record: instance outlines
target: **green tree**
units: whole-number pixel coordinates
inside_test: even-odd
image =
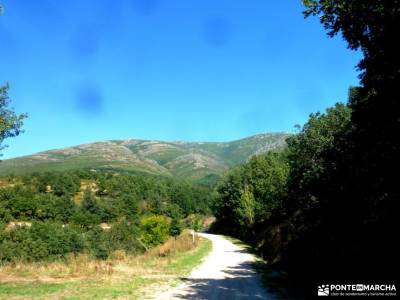
[[[81,235],[73,229],[67,226],[62,226],[59,224],[51,222],[33,222],[31,227],[24,226],[9,230],[4,230],[0,232],[0,261],[21,261],[55,260],[64,257],[69,253],[77,253],[83,251],[84,247],[84,242]]]
[[[111,228],[107,233],[107,238],[111,245],[112,250],[124,250],[128,252],[137,252],[143,248],[138,240],[139,236],[139,229],[137,225],[127,221],[124,219],[120,221],[113,224]]]
[[[119,199],[121,203],[121,210],[123,215],[127,218],[135,223],[139,222],[138,221],[139,210],[138,203],[137,199],[135,198],[131,195],[126,195]]]
[[[239,204],[235,211],[238,217],[237,217],[240,225],[244,227],[250,227],[254,225],[255,219],[256,202],[253,194],[250,190],[248,186],[245,186],[244,189],[240,190],[241,197],[240,198]]]
[[[243,178],[243,183],[252,187],[252,192],[258,203],[256,206],[256,217],[260,223],[276,217],[282,213],[283,209],[283,201],[286,196],[287,182],[289,167],[285,152],[280,153],[270,152],[264,155],[253,156],[248,163],[244,165]]]
[[[305,16],[319,16],[322,24],[331,37],[341,34],[352,50],[359,50],[363,53],[363,57],[357,66],[360,71],[361,84],[350,98],[350,105],[353,111],[351,117],[353,129],[347,141],[353,148],[346,154],[349,158],[347,170],[348,180],[352,180],[347,193],[352,195],[358,206],[364,208],[364,218],[375,222],[379,219],[383,223],[396,218],[393,214],[397,200],[400,196],[396,180],[386,174],[397,174],[400,164],[400,159],[398,154],[400,150],[400,124],[399,120],[400,110],[400,74],[400,46],[397,41],[400,24],[400,2],[396,0],[392,1],[378,0],[359,1],[335,0],[305,0]]]
[[[84,192],[83,199],[81,205],[81,209],[86,212],[96,215],[100,215],[100,210],[92,193],[90,189],[86,189]]]
[[[215,214],[218,220],[217,227],[224,228],[232,234],[239,235],[244,238],[251,238],[247,235],[253,230],[253,227],[280,217],[284,211],[284,201],[287,191],[287,181],[289,170],[289,165],[286,157],[286,153],[275,153],[271,152],[264,155],[253,156],[249,161],[241,166],[230,171],[218,187],[219,196],[214,203],[214,208]]]
[[[380,275],[389,278],[398,271],[392,266],[397,259],[398,245],[393,237],[398,226],[396,208],[399,197],[398,183],[391,174],[397,173],[400,165],[399,151],[400,147],[400,104],[398,100],[400,96],[400,47],[396,40],[400,23],[400,1],[368,0],[364,1],[348,0],[304,0],[306,16],[317,15],[331,38],[340,33],[348,43],[350,49],[362,51],[363,57],[357,66],[360,71],[360,86],[349,90],[349,107],[334,107],[324,115],[313,114],[298,135],[288,140],[290,169],[289,180],[289,196],[286,205],[289,211],[287,222],[292,224],[295,233],[286,235],[280,251],[275,251],[297,280],[304,281],[307,277],[302,270],[306,268],[319,279],[338,274],[352,278],[375,278]],[[372,245],[369,241],[371,236],[377,237]],[[369,261],[368,269],[365,268],[365,261]]]
[[[168,239],[170,231],[170,222],[167,217],[159,215],[152,215],[146,216],[141,218],[140,223],[140,236],[141,240],[146,246],[151,247],[156,246],[162,243]]]
[[[181,208],[177,205],[173,203],[168,206],[168,210],[167,215],[171,218],[170,231],[170,235],[175,236],[179,235],[181,233],[182,229],[181,221],[183,217]]]
[[[241,194],[240,191],[242,184],[242,178],[241,169],[242,168],[238,167],[233,169],[225,175],[222,181],[217,188],[219,196],[215,200],[213,209],[216,217],[218,221],[216,225],[219,228],[224,231],[231,232],[229,231],[235,230],[235,226],[239,226],[237,222],[235,210],[239,206]]]
[[[89,251],[94,257],[101,259],[107,259],[111,252],[111,246],[108,240],[107,239],[107,234],[103,229],[98,226],[95,226],[89,229],[85,234],[88,245]]]
[[[26,118],[26,114],[22,114],[18,115],[9,107],[10,101],[8,94],[9,85],[7,84],[0,88],[0,151],[6,147],[3,143],[5,139],[12,137],[18,136],[22,131],[23,120]]]
[[[290,194],[286,203],[286,209],[292,212],[297,210],[306,211],[311,209],[320,202],[324,195],[332,191],[331,186],[335,184],[331,176],[333,170],[337,169],[341,159],[344,157],[348,146],[346,142],[352,128],[351,119],[351,108],[347,105],[338,103],[334,107],[326,109],[326,113],[319,113],[311,114],[308,120],[299,133],[287,139],[288,147],[288,161],[290,166],[289,183]]]
[[[82,227],[86,229],[92,228],[97,225],[101,222],[101,211],[90,189],[86,189],[84,193],[83,199],[80,208],[76,210],[71,217],[71,222]]]

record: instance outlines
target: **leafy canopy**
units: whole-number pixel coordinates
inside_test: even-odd
[[[9,85],[7,84],[0,88],[0,151],[6,147],[3,143],[5,139],[12,137],[18,136],[22,131],[21,129],[23,124],[23,120],[26,118],[26,114],[22,114],[18,115],[9,107],[10,101],[8,94]]]

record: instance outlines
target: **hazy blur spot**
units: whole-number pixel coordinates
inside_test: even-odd
[[[62,25],[66,18],[70,17],[69,12],[65,10],[64,6],[58,3],[62,1],[46,0],[42,0],[38,1],[13,1],[13,8],[14,12],[18,13],[18,16],[24,23],[29,24],[31,28],[40,30],[41,35],[42,37],[52,33],[56,29],[62,29]],[[10,12],[12,7],[8,8],[5,3],[5,13]],[[49,20],[51,20],[51,26],[49,26]],[[0,3],[5,1],[0,1]]]
[[[91,26],[79,26],[72,37],[71,42],[72,54],[80,58],[86,59],[92,56],[97,52],[99,45],[97,33],[95,31]]]
[[[307,114],[314,111],[319,110],[318,104],[326,102],[326,97],[322,89],[318,87],[322,84],[317,82],[309,87],[299,87],[296,91],[295,100],[298,107],[300,111]],[[335,101],[345,101],[348,99],[332,99]]]
[[[81,86],[77,88],[76,102],[76,106],[79,111],[87,116],[95,116],[99,115],[102,111],[103,107],[103,97],[99,87],[94,85],[86,84]]]
[[[226,44],[229,40],[231,33],[231,26],[229,22],[225,18],[219,17],[215,17],[207,20],[204,25],[204,41],[209,44],[213,46],[222,46]]]
[[[157,8],[159,4],[159,0],[132,0],[132,2],[131,4],[134,10],[139,13],[144,14],[150,14],[157,10]]]

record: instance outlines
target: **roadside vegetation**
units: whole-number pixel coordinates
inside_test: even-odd
[[[211,248],[211,241],[196,238],[194,244],[191,235],[185,228],[200,230],[206,220],[205,216],[210,213],[209,205],[214,195],[210,189],[192,184],[149,176],[139,176],[104,172],[80,171],[72,172],[48,173],[1,177],[0,183],[0,299],[60,298],[65,299],[99,299],[120,297],[132,299],[143,299],[143,293],[151,294],[164,286],[168,287],[198,264]]]
[[[362,51],[363,57],[357,67],[360,72],[360,85],[349,89],[348,103],[337,104],[324,112],[311,114],[308,121],[299,130],[297,134],[287,139],[288,148],[283,152],[258,156],[227,174],[218,188],[219,196],[215,204],[215,212],[218,222],[214,225],[215,230],[232,234],[252,243],[269,262],[287,271],[295,288],[302,293],[314,293],[313,288],[322,282],[383,279],[394,280],[397,272],[394,266],[399,252],[398,244],[395,240],[397,224],[396,207],[399,197],[399,190],[395,175],[399,165],[400,107],[398,102],[400,74],[399,46],[395,41],[400,22],[399,1],[320,1],[305,1],[305,16],[318,16],[330,38],[340,33],[347,42],[350,49]]]
[[[191,234],[186,231],[175,238],[170,238],[163,244],[153,248],[145,253],[137,255],[129,254],[122,250],[115,250],[106,260],[98,260],[86,254],[72,255],[67,256],[65,260],[52,262],[46,261],[28,263],[24,262],[17,262],[0,266],[0,299],[102,299],[106,298],[139,299],[151,298],[153,294],[177,283],[180,277],[188,274],[207,254],[211,249],[211,241],[197,237],[193,243]]]

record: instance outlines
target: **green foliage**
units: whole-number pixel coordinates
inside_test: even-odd
[[[249,162],[240,167],[233,170],[227,174],[222,183],[218,188],[219,196],[214,205],[215,214],[221,223],[226,223],[225,227],[240,235],[241,234],[246,235],[246,232],[251,231],[253,226],[271,219],[279,217],[284,211],[283,202],[286,195],[287,180],[289,169],[285,153],[271,153],[252,157]]]
[[[31,227],[27,226],[18,227],[15,229],[3,229],[0,233],[0,261],[17,261],[22,260],[27,261],[52,260],[62,258],[71,253],[78,253],[84,249],[84,242],[80,234],[71,228],[60,224],[48,222],[34,222]]]
[[[143,250],[139,240],[139,229],[136,225],[126,221],[127,220],[122,220],[113,224],[110,230],[104,230],[97,226],[94,227],[87,232],[85,234],[87,240],[88,250],[94,257],[101,259],[106,259],[114,251],[119,250],[123,250],[129,253],[135,253]]]
[[[43,222],[33,222],[31,226],[26,225],[8,229],[3,224],[0,228],[0,261],[27,261],[54,260],[62,258],[71,253],[87,252],[91,254],[96,258],[105,259],[115,250],[124,250],[131,253],[142,251],[142,247],[138,241],[139,235],[138,227],[134,224],[121,220],[120,222],[114,223],[110,230],[103,230],[99,226],[95,226],[86,231],[71,225],[63,225],[49,221]]]
[[[137,252],[143,249],[138,239],[139,235],[139,229],[137,225],[132,223],[125,220],[121,220],[120,222],[114,223],[111,229],[107,233],[107,239],[111,246],[112,251],[118,250],[122,249],[128,252]]]
[[[57,197],[51,194],[43,193],[37,193],[32,187],[17,186],[12,188],[4,188],[0,189],[0,216],[3,220],[10,221],[14,219],[22,221],[35,220],[54,220],[66,223],[75,210],[75,206],[69,197],[65,196],[61,197]]]
[[[173,236],[178,236],[182,231],[182,227],[179,219],[173,219],[171,220],[170,229],[170,235]]]
[[[95,257],[101,259],[107,259],[110,253],[111,253],[111,249],[109,240],[107,240],[107,233],[98,226],[95,226],[89,230],[85,233],[85,237],[87,242],[87,246],[89,250],[90,253]]]
[[[138,222],[139,208],[138,201],[132,196],[128,196],[128,195],[121,198],[121,205],[120,210],[126,217],[128,219],[136,223]]]
[[[357,66],[360,71],[360,86],[349,90],[349,105],[351,112],[343,114],[343,120],[335,119],[333,114],[327,118],[312,117],[299,136],[289,141],[289,148],[292,148],[292,166],[290,183],[290,203],[294,211],[288,221],[296,228],[302,228],[295,232],[296,239],[281,251],[286,263],[298,279],[302,276],[295,271],[303,269],[305,265],[315,274],[330,276],[341,273],[346,269],[346,276],[373,278],[384,276],[389,279],[397,270],[393,266],[399,251],[398,244],[392,237],[396,235],[397,221],[397,203],[400,196],[398,185],[392,174],[397,174],[400,163],[399,159],[400,143],[399,103],[400,93],[400,47],[396,40],[400,23],[400,1],[380,1],[310,0],[306,3],[305,16],[319,16],[321,22],[330,37],[340,33],[352,50],[361,50],[363,57]],[[329,126],[329,117],[336,126]],[[368,261],[369,270],[365,270],[365,261]],[[329,132],[318,133],[326,127]],[[373,244],[370,242],[371,236],[375,236]]]
[[[26,118],[26,114],[17,115],[14,111],[12,111],[9,107],[10,100],[8,94],[9,85],[7,84],[4,86],[0,87],[0,150],[4,149],[5,145],[3,145],[4,140],[8,138],[18,136],[22,131],[21,129],[23,124],[23,120]],[[0,12],[3,10],[0,6]]]
[[[167,217],[159,215],[152,215],[148,216],[141,217],[140,224],[140,236],[141,240],[145,245],[150,247],[159,245],[168,239],[170,231],[170,221]]]
[[[250,159],[249,163],[244,166],[244,184],[248,184],[255,198],[260,200],[260,204],[258,205],[257,218],[263,221],[281,214],[283,209],[282,202],[286,195],[286,186],[289,169],[289,166],[286,160],[286,153],[275,153],[271,152],[263,156],[256,156]]]
[[[281,158],[286,168],[278,168],[279,164],[266,164],[252,159],[242,167],[229,173],[218,190],[220,195],[215,207],[219,222],[236,234],[261,245],[261,249],[268,260],[275,262],[286,268],[294,282],[303,290],[311,282],[335,278],[347,279],[364,278],[369,280],[379,278],[396,278],[397,270],[395,264],[399,251],[398,243],[393,238],[398,227],[397,203],[400,196],[396,174],[399,168],[400,100],[400,44],[396,42],[400,25],[400,1],[387,1],[305,0],[305,16],[317,15],[331,38],[340,32],[352,50],[360,49],[364,56],[358,65],[360,72],[361,86],[350,88],[348,105],[338,104],[322,113],[311,114],[309,119],[296,135],[287,139],[288,148]],[[256,210],[254,228],[247,229],[251,223],[253,206]]]
[[[70,222],[71,220],[71,223],[84,229],[89,229],[99,224],[101,219],[99,215],[96,215],[78,208],[71,217]]]
[[[100,210],[92,193],[89,189],[86,189],[84,192],[83,199],[81,205],[81,210],[84,212],[95,215],[99,215],[100,214]]]
[[[248,160],[253,154],[262,151],[267,147],[278,151],[286,146],[284,140],[290,134],[284,133],[268,133],[254,136],[240,140],[221,143],[214,142],[208,143],[165,142],[159,141],[134,140],[101,142],[91,144],[86,147],[72,147],[67,149],[52,150],[40,153],[40,160],[37,155],[27,156],[6,160],[0,165],[0,174],[30,174],[34,172],[66,172],[93,169],[100,172],[106,171],[122,173],[128,173],[145,176],[150,174],[166,178],[176,178],[202,184],[206,186],[214,186],[222,174],[230,167],[235,166]],[[138,155],[146,159],[136,162],[131,162],[132,155]],[[202,161],[200,167],[196,167],[193,159]],[[104,158],[104,152],[113,154],[108,160]],[[121,146],[126,150],[121,152]]]
[[[289,180],[290,196],[286,205],[289,210],[293,211],[298,209],[307,210],[311,209],[318,204],[323,194],[329,191],[330,171],[337,168],[338,160],[337,158],[345,155],[346,147],[344,140],[348,135],[351,129],[351,111],[350,107],[344,104],[337,104],[333,107],[327,109],[325,114],[318,113],[310,115],[309,119],[297,135],[288,138],[288,161],[290,165],[290,173]]]
[[[175,204],[171,204],[168,209],[168,215],[171,219],[170,230],[170,235],[173,236],[177,236],[181,233],[182,229],[182,226],[181,221],[183,218],[182,212],[181,208],[177,205]]]
[[[256,202],[253,194],[250,190],[248,186],[244,186],[246,187],[240,191],[240,195],[239,204],[237,208],[236,209],[235,213],[237,216],[239,224],[243,227],[250,227],[254,224],[255,220]]]
[[[214,197],[210,188],[199,186],[193,184],[150,176],[136,176],[124,174],[119,174],[84,171],[77,172],[55,173],[38,173],[19,177],[4,177],[0,180],[11,183],[0,188],[0,216],[9,220],[56,220],[67,223],[71,220],[76,224],[82,224],[88,226],[104,222],[114,222],[123,217],[137,224],[139,215],[149,213],[171,215],[169,210],[179,206],[179,213],[184,217],[191,213],[198,213],[207,214]],[[88,189],[84,190],[82,200],[78,206],[71,200],[79,193],[81,182],[85,183],[90,182],[97,186],[95,192]]]
[[[212,195],[209,189],[205,187],[201,187],[195,186],[185,182],[180,183],[182,184],[172,186],[170,192],[171,202],[179,207],[184,216],[187,216],[191,213],[200,213],[205,214],[209,213],[209,207],[212,200]]]
[[[1,230],[3,237],[0,243],[0,249],[4,250],[4,255],[0,260],[8,261],[17,260],[40,260],[62,258],[68,252],[87,252],[100,259],[105,259],[114,251],[119,249],[129,252],[143,251],[143,242],[148,248],[160,244],[171,235],[178,235],[183,227],[182,219],[188,214],[208,212],[213,195],[209,188],[196,186],[192,184],[150,176],[137,176],[104,172],[79,171],[77,172],[51,173],[39,173],[23,176],[9,176],[0,178],[0,223],[5,224]],[[53,248],[57,241],[68,245],[68,241],[62,240],[61,233],[56,233],[60,230],[76,233],[83,245],[77,248],[65,247],[57,254]],[[12,221],[25,221],[34,223],[31,228],[4,229]],[[45,234],[46,230],[55,232],[55,242]],[[19,247],[22,252],[15,252],[14,257],[11,247]],[[36,233],[38,226],[42,228],[40,235]],[[101,222],[108,223],[103,225],[106,229],[99,228]],[[166,215],[150,217],[155,214]]]

